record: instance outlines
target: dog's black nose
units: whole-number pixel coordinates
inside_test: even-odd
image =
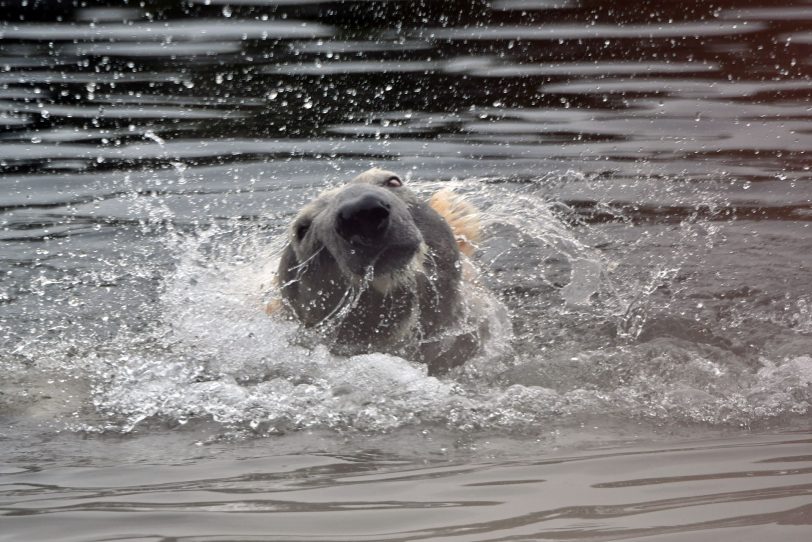
[[[343,204],[339,209],[336,224],[337,232],[348,241],[365,243],[376,240],[387,230],[389,224],[390,204],[377,195],[373,194],[364,194]]]

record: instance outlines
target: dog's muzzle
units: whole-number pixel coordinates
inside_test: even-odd
[[[391,205],[376,194],[363,194],[342,204],[338,210],[335,227],[339,235],[353,245],[374,245],[379,243],[389,229]]]

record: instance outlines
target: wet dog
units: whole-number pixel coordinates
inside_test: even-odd
[[[479,221],[475,208],[449,191],[440,191],[427,203],[403,185],[403,179],[391,172],[373,168],[343,186],[324,192],[300,211],[288,229],[288,241],[281,256],[276,277],[282,299],[269,305],[268,312],[286,310],[306,327],[320,329],[334,352],[347,355],[376,351],[392,353],[428,364],[430,374],[442,373],[474,356],[480,347],[482,327],[468,311],[464,292],[466,269],[465,253],[470,254],[479,235]]]

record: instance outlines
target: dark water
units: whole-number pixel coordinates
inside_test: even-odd
[[[539,540],[543,539],[630,540],[809,540],[812,535],[809,416],[812,399],[812,109],[812,4],[805,2],[612,2],[553,0],[335,2],[258,0],[121,3],[0,0],[0,311],[0,540]],[[449,186],[482,208],[486,235],[476,259],[482,282],[511,316],[481,357],[437,380],[411,361],[378,353],[346,359],[296,343],[297,326],[262,314],[282,233],[292,214],[313,195],[374,165],[397,171],[422,195]]]

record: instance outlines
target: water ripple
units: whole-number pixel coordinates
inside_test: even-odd
[[[314,23],[291,21],[180,20],[156,23],[134,22],[117,24],[108,22],[91,25],[70,24],[6,23],[0,26],[0,39],[12,39],[38,41],[52,40],[61,41],[131,41],[135,42],[172,40],[201,41],[209,42],[226,40],[267,39],[284,39],[330,37],[334,30],[329,26]]]

